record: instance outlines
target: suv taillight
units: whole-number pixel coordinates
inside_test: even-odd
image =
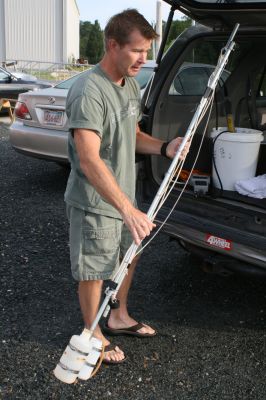
[[[15,109],[15,116],[20,119],[29,120],[31,120],[32,119],[28,109],[25,103],[19,102],[19,100],[16,104]]]

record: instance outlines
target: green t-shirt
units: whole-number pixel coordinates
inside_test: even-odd
[[[69,177],[65,194],[65,201],[71,205],[91,212],[122,219],[120,213],[110,204],[102,198],[90,183],[80,168],[80,164],[71,131],[76,128],[82,128],[96,131],[101,139],[100,156],[116,179],[120,188],[129,198],[133,203],[135,196],[135,163],[136,129],[137,123],[140,119],[140,89],[134,78],[126,77],[123,86],[115,84],[104,72],[98,64],[94,68],[82,74],[75,82],[70,89],[67,97],[66,108],[70,129],[68,145],[69,157],[71,164],[71,172]]]

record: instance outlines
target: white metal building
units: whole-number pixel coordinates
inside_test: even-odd
[[[44,62],[61,63],[65,63],[72,62],[73,58],[77,59],[79,56],[79,11],[76,0],[0,0],[0,63],[10,60],[32,60]]]

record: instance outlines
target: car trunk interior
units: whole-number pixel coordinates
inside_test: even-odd
[[[225,106],[226,98],[230,101],[235,127],[248,128],[259,130],[263,132],[264,138],[260,145],[256,176],[266,174],[266,54],[264,50],[266,40],[264,36],[249,32],[248,37],[244,34],[237,35],[235,49],[231,54],[226,69],[227,76],[225,83],[221,78],[217,86],[211,113],[208,121],[208,111],[199,126],[194,136],[190,151],[182,168],[187,171],[196,170],[201,174],[212,175],[213,151],[213,139],[209,136],[214,128],[227,126]],[[185,80],[186,76],[179,80],[185,65],[198,67],[216,65],[221,48],[225,45],[228,36],[223,37],[219,34],[215,37],[210,35],[193,41],[183,53],[177,64],[172,67],[164,84],[154,110],[153,125],[152,131],[154,136],[168,141],[177,136],[184,136],[202,95],[202,84],[193,71],[190,79]],[[259,207],[263,213],[266,209],[266,199],[258,199],[240,194],[236,191],[213,188],[211,183],[210,192],[218,201],[232,202],[240,206]],[[163,157],[152,156],[151,167],[155,181],[160,184],[171,162]],[[207,122],[207,126],[201,149],[196,164],[194,164]],[[182,81],[182,93],[178,92],[180,85],[177,80]],[[187,186],[187,192],[192,192],[192,186]]]

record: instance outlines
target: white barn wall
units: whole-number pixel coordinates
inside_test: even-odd
[[[67,63],[71,57],[79,58],[79,12],[75,0],[0,0],[0,61],[11,60],[33,60],[45,62],[57,62]]]
[[[66,0],[66,20],[65,24],[66,38],[66,44],[65,48],[67,59],[68,57],[68,62],[72,62],[72,58],[79,59],[79,11],[77,6],[76,1],[70,0]]]
[[[7,58],[6,57],[5,34],[5,21],[4,4],[4,0],[0,0],[0,62],[2,57],[3,60]]]
[[[7,59],[22,60],[35,60],[46,61],[57,60],[58,56],[55,51],[56,23],[56,19],[59,26],[61,21],[58,21],[58,17],[54,11],[55,5],[54,0],[25,0],[21,1],[17,0],[7,0],[5,4],[6,36],[6,55]]]

